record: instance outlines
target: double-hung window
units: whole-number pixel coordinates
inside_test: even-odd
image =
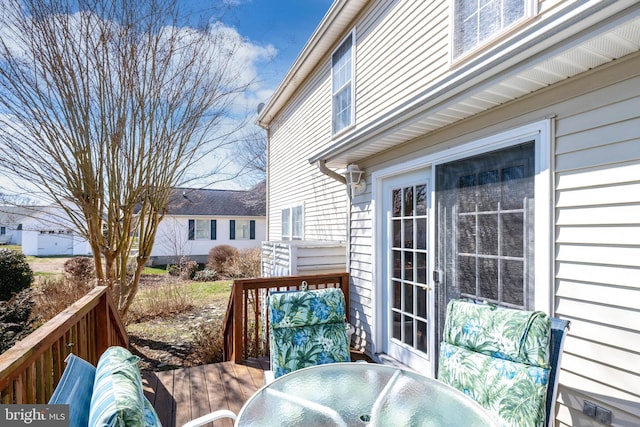
[[[453,58],[456,59],[507,30],[510,26],[531,15],[533,10],[533,0],[454,0],[453,45]]]
[[[188,240],[216,240],[216,220],[202,219],[188,219]]]
[[[299,205],[294,207],[286,208],[281,211],[282,215],[282,240],[302,240],[303,238],[304,219],[303,206]]]
[[[352,32],[336,50],[332,55],[332,111],[333,133],[336,134],[351,126],[354,121],[354,110],[353,59],[354,36]]]
[[[253,240],[256,238],[255,233],[255,220],[230,220],[230,240]]]

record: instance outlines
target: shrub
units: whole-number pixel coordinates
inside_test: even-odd
[[[12,298],[13,295],[21,291],[30,287],[33,281],[33,272],[26,260],[23,254],[7,249],[0,249],[0,301],[6,301]]]
[[[200,363],[205,364],[216,363],[224,361],[224,350],[223,327],[223,317],[219,316],[206,323],[197,325],[193,330],[194,347],[195,355]]]
[[[183,258],[180,262],[178,267],[179,275],[180,279],[185,280],[192,280],[195,274],[198,269],[198,263],[192,260],[188,260]]]
[[[235,247],[228,245],[219,245],[211,248],[208,255],[208,259],[207,268],[214,270],[222,274],[228,274],[227,268],[230,261],[231,260],[238,256],[239,252]]]
[[[64,263],[64,269],[67,279],[75,283],[89,282],[95,277],[94,270],[95,266],[92,258],[88,257],[76,257],[68,260]]]
[[[56,278],[45,278],[35,287],[33,296],[38,312],[41,321],[46,322],[87,294],[95,286],[95,282],[91,280],[82,281],[75,281],[65,278],[60,277]]]
[[[155,318],[168,317],[172,315],[182,313],[190,310],[194,307],[193,299],[186,286],[173,283],[169,283],[162,286],[144,289],[139,292],[133,302],[127,315],[126,323],[134,323]]]
[[[0,304],[0,354],[13,346],[16,342],[27,336],[33,329],[33,323],[31,319],[31,315],[34,302],[31,296],[31,289],[26,289],[14,295],[7,304]]]
[[[193,279],[195,281],[214,281],[216,280],[218,275],[217,276],[217,271],[206,268],[205,269],[197,271],[194,276]]]
[[[230,276],[234,278],[252,278],[261,276],[261,252],[260,248],[241,250],[238,255],[225,263],[225,269]]]

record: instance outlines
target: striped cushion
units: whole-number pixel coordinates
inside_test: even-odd
[[[97,365],[89,415],[89,425],[97,427],[145,427],[145,420],[144,399],[141,376],[137,365],[139,360],[138,356],[133,356],[129,351],[121,347],[109,347],[101,357]]]

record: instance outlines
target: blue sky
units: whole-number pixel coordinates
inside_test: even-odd
[[[259,69],[261,79],[273,90],[280,82],[332,4],[333,0],[224,0],[231,5],[229,10],[225,12],[223,19],[224,24],[235,28],[239,33],[253,44],[264,47],[271,45],[278,52],[272,60],[261,63]],[[217,12],[210,7],[211,1],[195,0],[182,0],[193,15],[207,20]]]

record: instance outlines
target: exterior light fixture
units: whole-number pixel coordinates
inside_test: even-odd
[[[359,168],[357,164],[349,164],[346,169],[344,173],[346,183],[350,190],[351,195],[357,195],[361,194],[365,191],[366,187],[366,181],[362,178],[365,172]]]

